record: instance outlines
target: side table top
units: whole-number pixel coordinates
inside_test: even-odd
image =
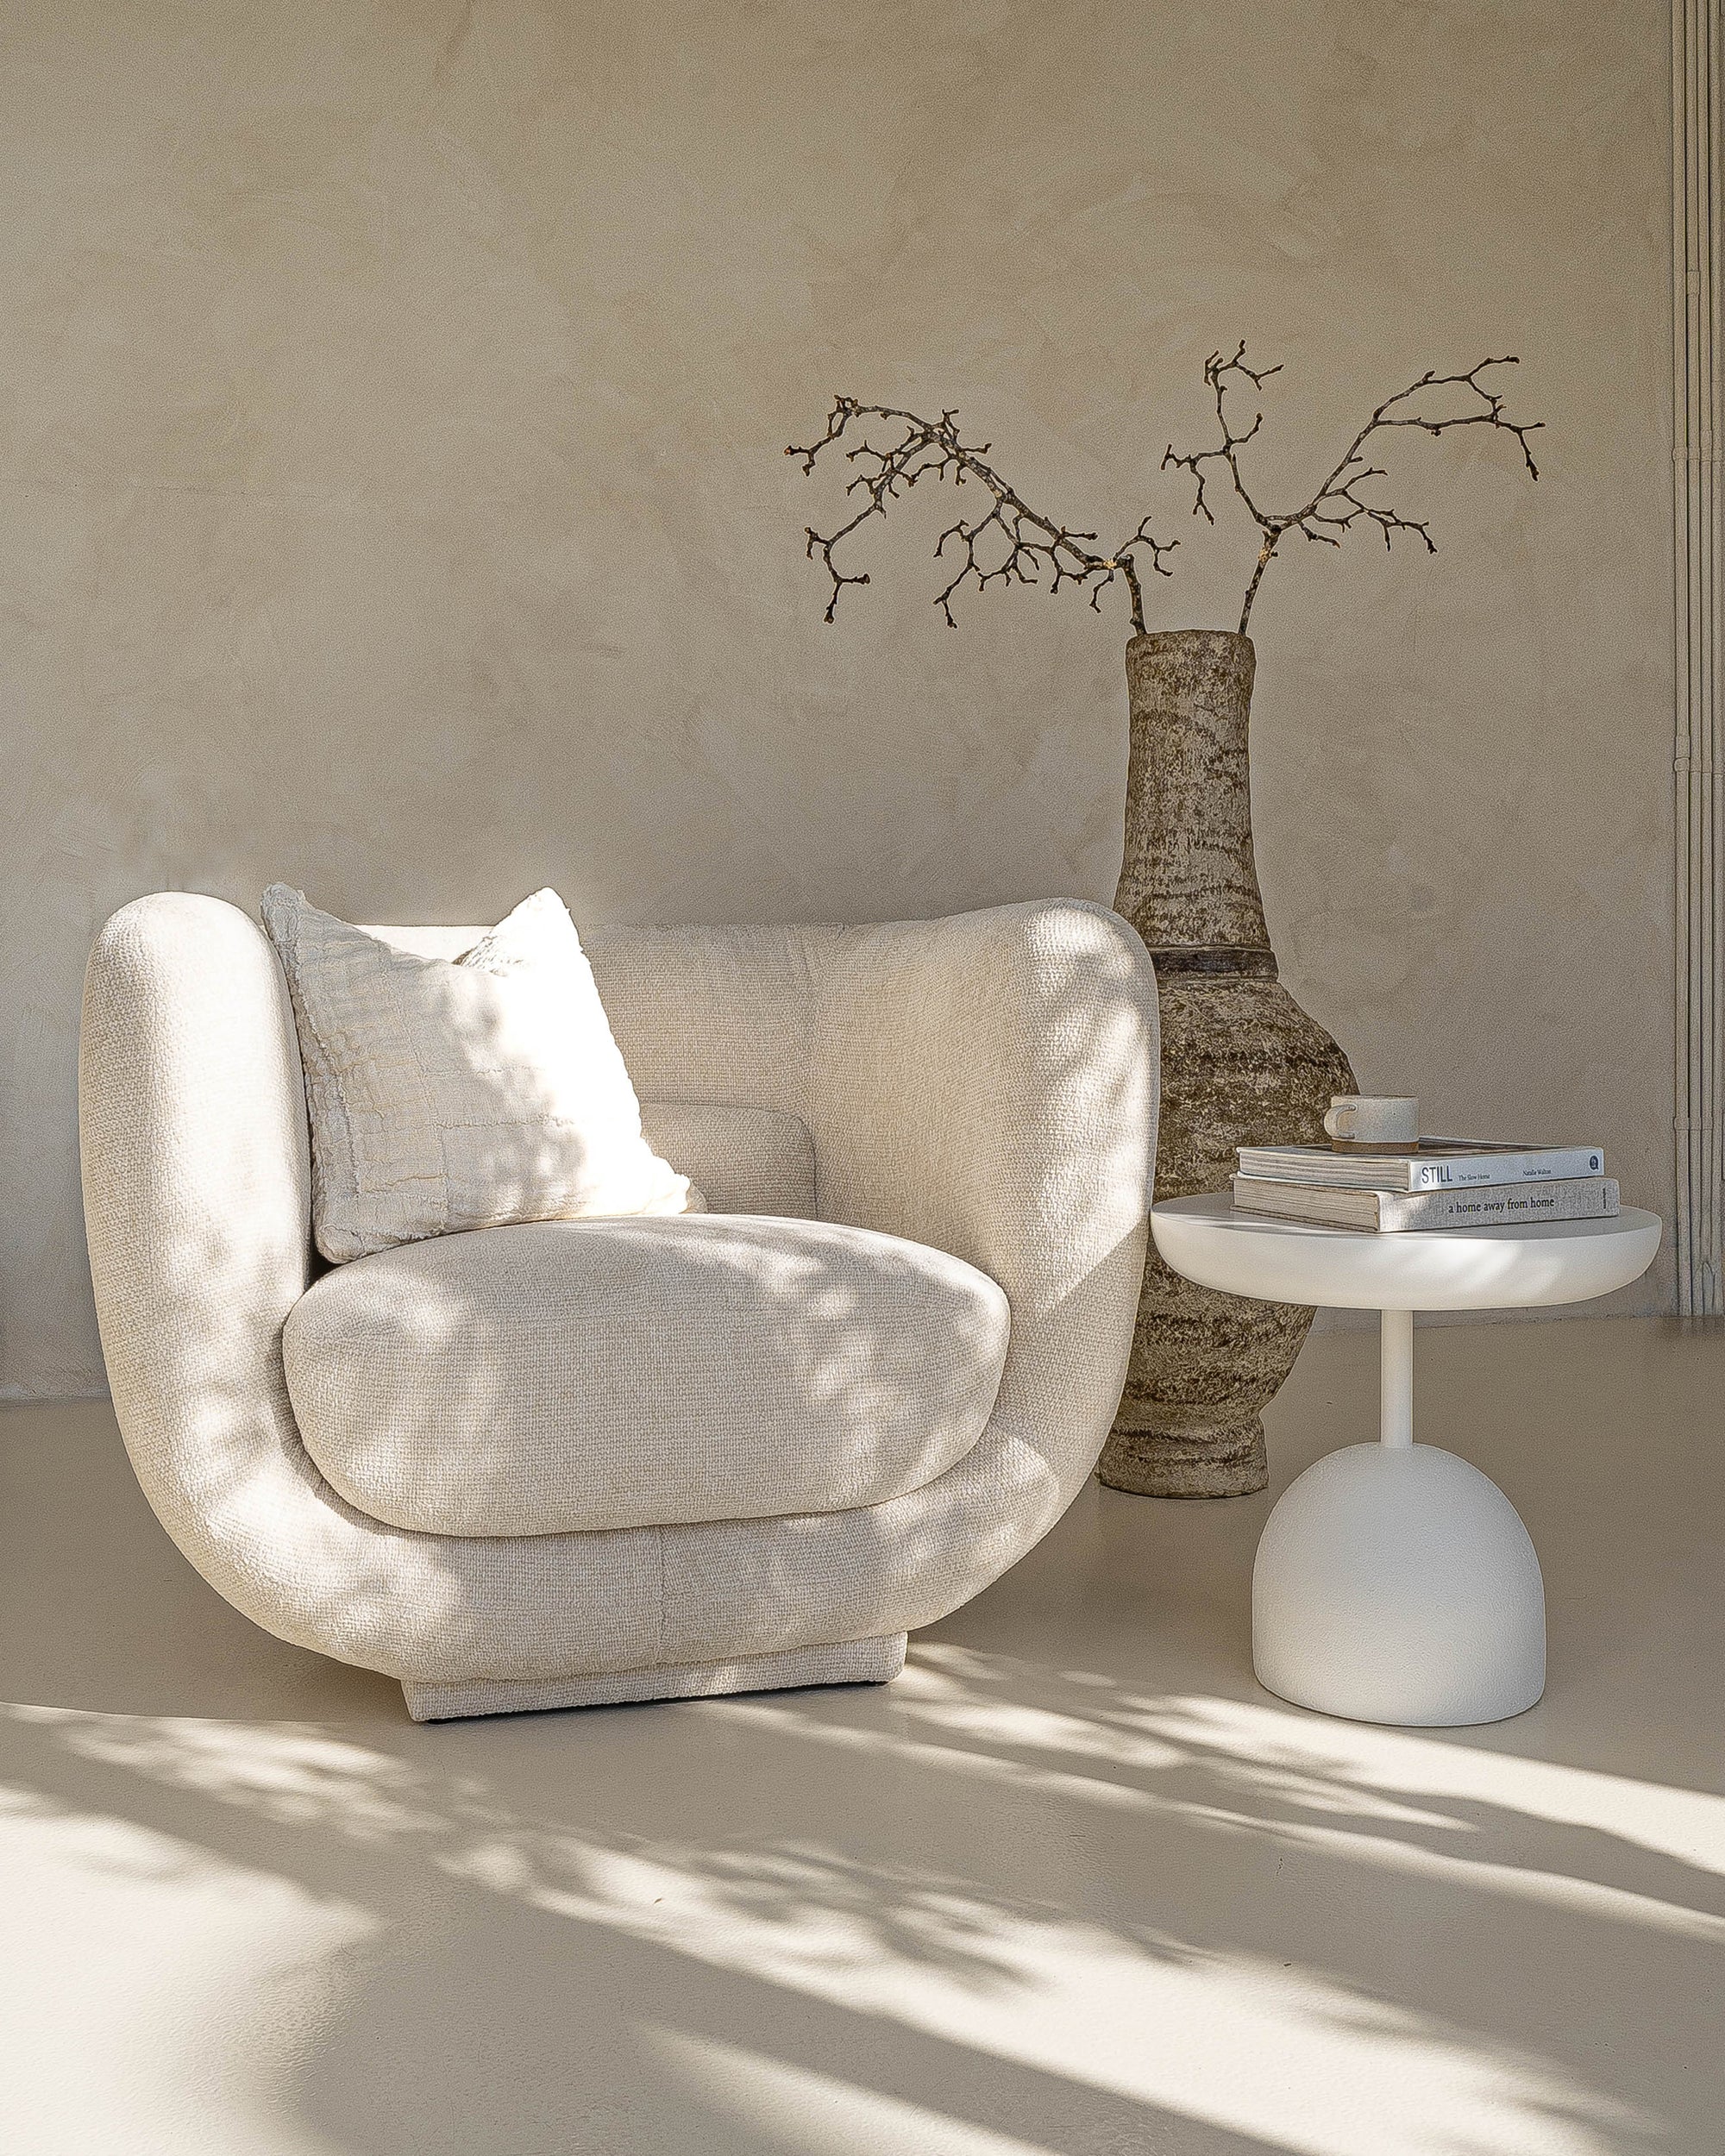
[[[1433,1311],[1540,1307],[1590,1300],[1626,1286],[1645,1271],[1659,1249],[1663,1225],[1658,1214],[1626,1206],[1615,1219],[1386,1233],[1295,1222],[1237,1211],[1228,1193],[1161,1200],[1152,1208],[1151,1226],[1157,1250],[1170,1269],[1204,1286],[1250,1298],[1339,1307]]]

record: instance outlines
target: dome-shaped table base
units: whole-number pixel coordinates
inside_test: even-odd
[[[1541,1570],[1531,1540],[1513,1505],[1488,1477],[1460,1457],[1429,1445],[1348,1446],[1319,1460],[1294,1482],[1276,1507],[1259,1543],[1253,1578],[1254,1669],[1263,1685],[1289,1702],[1342,1717],[1408,1726],[1462,1726],[1499,1720],[1533,1706],[1545,1688],[1545,1620]]]

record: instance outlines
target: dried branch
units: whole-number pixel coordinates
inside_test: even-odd
[[[853,423],[879,418],[900,423],[905,432],[894,448],[882,451],[864,440],[844,452],[846,461],[860,467],[845,492],[862,494],[863,505],[852,518],[827,536],[806,529],[806,555],[819,556],[833,583],[824,619],[831,624],[843,588],[870,582],[868,573],[849,573],[835,561],[835,548],[923,478],[980,482],[994,498],[991,508],[971,523],[961,518],[943,532],[934,549],[936,559],[958,561],[957,572],[934,599],[950,626],[957,626],[950,601],[968,580],[982,589],[995,580],[1039,586],[1045,567],[1052,592],[1069,582],[1089,592],[1092,606],[1100,611],[1101,596],[1119,578],[1128,590],[1133,632],[1144,632],[1143,595],[1135,549],[1147,548],[1151,571],[1170,576],[1162,559],[1177,543],[1156,541],[1145,517],[1131,535],[1108,553],[1093,552],[1098,535],[1056,524],[1025,503],[986,461],[991,444],[972,450],[961,442],[953,411],[932,422],[910,412],[837,396],[823,436],[810,447],[788,446],[784,454],[801,460],[805,474],[812,473],[821,451],[843,438]]]
[[[1162,467],[1186,469],[1196,482],[1194,511],[1214,524],[1207,485],[1217,463],[1225,467],[1232,486],[1263,534],[1259,554],[1245,596],[1239,629],[1243,635],[1266,568],[1287,532],[1296,530],[1308,540],[1337,546],[1343,534],[1362,522],[1378,529],[1388,548],[1396,532],[1414,533],[1430,554],[1438,550],[1427,524],[1359,495],[1357,488],[1388,475],[1361,454],[1372,435],[1394,427],[1415,428],[1434,436],[1458,427],[1484,425],[1515,436],[1531,478],[1540,477],[1527,437],[1544,423],[1517,423],[1506,416],[1506,399],[1479,379],[1489,368],[1520,364],[1516,358],[1487,359],[1464,373],[1442,376],[1431,370],[1377,407],[1310,501],[1292,512],[1270,512],[1253,498],[1241,473],[1239,453],[1257,436],[1264,418],[1260,410],[1243,433],[1236,431],[1227,407],[1228,392],[1249,382],[1255,390],[1281,368],[1254,369],[1246,364],[1244,342],[1230,359],[1214,353],[1205,363],[1205,379],[1213,392],[1221,438],[1219,447],[1179,454],[1170,444]],[[1448,389],[1472,400],[1466,410],[1434,417],[1429,399]]]

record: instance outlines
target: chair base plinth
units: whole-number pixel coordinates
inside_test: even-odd
[[[417,1722],[488,1715],[719,1695],[800,1687],[889,1681],[900,1672],[906,1656],[906,1635],[902,1633],[847,1643],[813,1646],[721,1663],[660,1666],[612,1673],[538,1679],[488,1679],[463,1683],[421,1683],[404,1681],[402,1687],[409,1714]]]

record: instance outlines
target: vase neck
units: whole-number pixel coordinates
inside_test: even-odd
[[[1269,942],[1253,856],[1250,805],[1249,725],[1255,656],[1250,639],[1230,632],[1186,630],[1139,636],[1127,648],[1130,755],[1123,866],[1114,907],[1136,927],[1151,950],[1216,946],[1268,950]]]

